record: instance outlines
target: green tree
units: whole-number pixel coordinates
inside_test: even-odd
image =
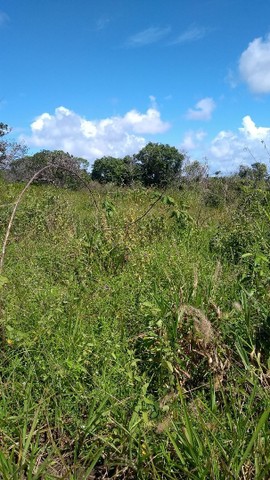
[[[137,179],[139,174],[137,165],[134,161],[133,157],[129,156],[123,158],[117,158],[109,156],[105,156],[94,161],[92,172],[92,179],[97,181],[101,183],[115,183],[118,185],[130,185],[133,181]]]
[[[73,156],[68,153],[56,150],[55,151],[43,150],[31,156],[25,156],[12,162],[10,165],[9,174],[10,178],[15,181],[27,181],[39,170],[48,165],[52,165],[52,168],[49,168],[42,173],[35,181],[35,183],[51,183],[62,187],[66,186],[70,188],[77,188],[80,184],[80,180],[75,174],[86,175],[86,170],[89,164],[87,160]]]
[[[158,186],[165,186],[180,178],[182,165],[185,158],[185,154],[179,151],[174,147],[172,147],[167,144],[154,143],[150,142],[136,155],[136,159],[141,169],[141,174],[142,182],[147,186],[155,185]]]
[[[267,167],[265,163],[257,162],[256,162],[251,165],[251,167],[244,165],[240,165],[238,174],[240,178],[257,182],[259,182],[267,179],[268,175],[267,171]]]
[[[267,177],[267,167],[265,163],[257,162],[256,162],[251,165],[252,168],[253,178],[256,181],[262,181],[266,179]]]

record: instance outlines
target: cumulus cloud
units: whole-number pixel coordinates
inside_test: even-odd
[[[204,38],[208,31],[209,30],[204,27],[193,26],[195,25],[191,26],[170,43],[172,45],[179,45],[199,40],[203,38]]]
[[[225,172],[234,171],[242,164],[251,164],[255,161],[262,161],[267,164],[269,161],[268,155],[265,146],[270,145],[270,127],[261,127],[257,126],[250,116],[245,116],[242,120],[242,126],[236,132],[230,131],[222,131],[218,133],[211,143],[208,149],[207,155],[215,167]]]
[[[216,105],[213,99],[209,97],[206,97],[197,102],[194,109],[189,108],[186,114],[186,118],[190,120],[201,120],[206,121],[211,119],[212,115],[213,112],[216,107]]]
[[[250,42],[248,47],[242,54],[239,61],[239,71],[244,82],[246,82],[252,92],[262,94],[270,93],[270,33],[265,40],[261,37],[257,38]]]
[[[159,41],[167,35],[168,35],[171,30],[171,27],[167,26],[168,27],[150,27],[128,38],[126,45],[129,47],[140,47],[155,43]]]
[[[187,150],[187,151],[196,149],[201,143],[207,134],[205,131],[201,130],[195,131],[191,130],[187,132],[186,132],[184,136],[184,138],[181,144],[181,149]]]
[[[251,117],[247,115],[247,116],[244,117],[242,122],[243,126],[242,128],[239,128],[240,133],[242,133],[247,139],[256,140],[264,140],[270,137],[270,128],[268,127],[257,127]]]
[[[53,149],[60,149],[77,156],[81,156],[91,161],[104,155],[121,156],[134,153],[141,149],[146,143],[146,139],[141,135],[163,133],[170,127],[169,123],[163,121],[155,104],[153,104],[145,113],[141,113],[134,109],[128,112],[123,116],[115,116],[97,120],[87,120],[71,110],[62,106],[56,108],[54,114],[44,113],[38,116],[31,125],[31,135],[23,138],[30,147]]]
[[[207,158],[211,172],[219,170],[225,173],[231,173],[237,171],[241,164],[249,165],[257,161],[261,161],[269,164],[269,157],[267,149],[270,144],[270,127],[265,127],[257,126],[250,116],[246,115],[242,120],[242,125],[236,131],[224,130],[220,131],[212,140],[206,141],[206,135],[204,131],[188,131],[185,135],[181,147],[188,151],[192,151],[192,155],[201,158]]]

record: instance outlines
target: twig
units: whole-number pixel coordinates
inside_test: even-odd
[[[150,206],[145,212],[134,220],[125,224],[125,225],[121,227],[119,226],[107,226],[106,229],[109,230],[118,229],[122,228],[123,229],[127,229],[131,226],[134,225],[143,219],[154,207],[154,206],[162,199],[163,195],[162,193]]]
[[[163,195],[162,193],[150,206],[143,214],[133,221],[126,225],[126,228],[131,225],[133,225],[137,223],[145,217],[153,208],[161,199],[162,199]]]

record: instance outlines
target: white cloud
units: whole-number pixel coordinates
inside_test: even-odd
[[[225,173],[231,173],[237,171],[241,164],[249,165],[257,161],[261,161],[269,165],[269,156],[265,147],[270,146],[270,127],[263,127],[257,126],[250,116],[245,116],[242,120],[242,126],[235,131],[225,130],[220,131],[212,140],[205,142],[206,133],[202,130],[196,131],[188,131],[184,136],[181,148],[192,151],[194,156],[201,158],[207,158],[211,172],[219,170]]]
[[[234,171],[238,168],[240,164],[251,164],[255,161],[261,161],[265,163],[269,163],[269,160],[265,145],[270,145],[270,127],[257,127],[250,116],[245,116],[242,120],[242,126],[236,132],[228,131],[221,131],[212,141],[208,149],[207,155],[212,164],[215,165],[215,168],[227,172]]]
[[[31,136],[24,138],[28,145],[32,147],[51,149],[61,149],[77,156],[81,156],[91,161],[97,158],[105,155],[122,156],[135,153],[143,147],[146,143],[146,139],[140,135],[149,134],[156,134],[165,132],[170,127],[169,123],[163,121],[154,103],[145,113],[141,113],[134,109],[128,112],[123,116],[116,116],[98,120],[88,120],[82,117],[78,114],[62,106],[55,109],[54,114],[44,113],[38,116],[31,125]]]
[[[127,128],[131,128],[134,133],[141,134],[149,134],[162,133],[166,131],[171,125],[167,122],[163,122],[160,117],[160,112],[155,108],[149,108],[146,113],[147,114],[142,114],[136,111],[137,110],[132,110],[126,114],[123,118],[123,124],[125,124]]]
[[[167,26],[169,27],[150,27],[128,38],[126,45],[129,47],[140,47],[158,42],[160,40],[166,36],[171,31],[171,27]]]
[[[206,97],[197,102],[194,109],[189,108],[186,114],[186,118],[190,120],[201,120],[206,121],[211,119],[212,115],[213,112],[216,107],[216,105],[213,99],[209,97]]]
[[[5,12],[1,11],[0,12],[0,27],[1,27],[6,23],[9,21],[9,17]]]
[[[209,30],[204,27],[193,26],[195,25],[191,26],[174,40],[169,44],[172,45],[179,45],[199,40],[205,37]]]
[[[262,37],[257,38],[250,42],[248,47],[242,54],[239,61],[239,70],[243,80],[247,83],[251,91],[255,93],[270,93],[270,33],[264,41]]]
[[[191,130],[187,132],[186,132],[184,136],[184,138],[181,144],[181,149],[187,150],[187,151],[196,149],[200,144],[207,134],[205,131],[201,130],[195,131]]]
[[[242,151],[245,145],[240,143],[237,135],[230,131],[220,131],[216,136],[211,142],[210,146],[209,151],[215,159],[222,160],[227,163],[229,158],[234,162],[236,157],[235,156],[236,152],[239,148],[239,146]]]
[[[270,128],[268,127],[256,127],[255,123],[254,122],[251,118],[250,116],[246,116],[243,118],[242,125],[243,123],[243,128],[239,128],[239,130],[247,139],[256,140],[265,140],[265,139],[270,137]]]

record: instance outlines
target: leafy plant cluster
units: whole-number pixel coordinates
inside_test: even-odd
[[[137,182],[141,182],[145,186],[166,186],[174,181],[179,180],[185,155],[172,146],[149,142],[138,154],[131,156],[127,156],[122,159],[111,157],[102,157],[94,162],[92,173],[92,179],[104,183],[112,182],[121,185],[131,185]]]
[[[269,337],[269,190],[244,185],[236,197],[233,186],[228,189],[225,200],[217,207],[204,205],[205,186],[197,181],[194,189],[158,191],[144,188],[104,188],[95,193],[95,204],[87,191],[73,191],[46,185],[32,185],[19,204],[8,242],[4,267],[0,277],[1,321],[0,473],[3,479],[107,479],[265,479],[270,475],[269,424]],[[22,186],[1,181],[0,195],[3,214],[0,229],[3,239],[14,202]]]
[[[252,176],[237,175],[231,178],[207,177],[207,167],[187,162],[184,167],[185,177],[180,178],[184,160],[182,154],[168,146],[150,143],[136,156],[123,159],[102,158],[94,165],[101,173],[99,189],[89,185],[86,165],[82,160],[60,151],[39,153],[31,157],[23,156],[12,163],[6,154],[11,147],[0,140],[0,152],[5,180],[0,178],[0,189],[2,253],[0,279],[0,477],[6,480],[94,479],[221,480],[225,479],[262,480],[270,477],[270,441],[269,420],[270,378],[269,281],[270,201],[267,175],[258,165],[252,166]],[[5,136],[8,126],[0,125],[0,137]],[[17,183],[32,179],[32,185]],[[37,164],[41,174],[35,178]]]

